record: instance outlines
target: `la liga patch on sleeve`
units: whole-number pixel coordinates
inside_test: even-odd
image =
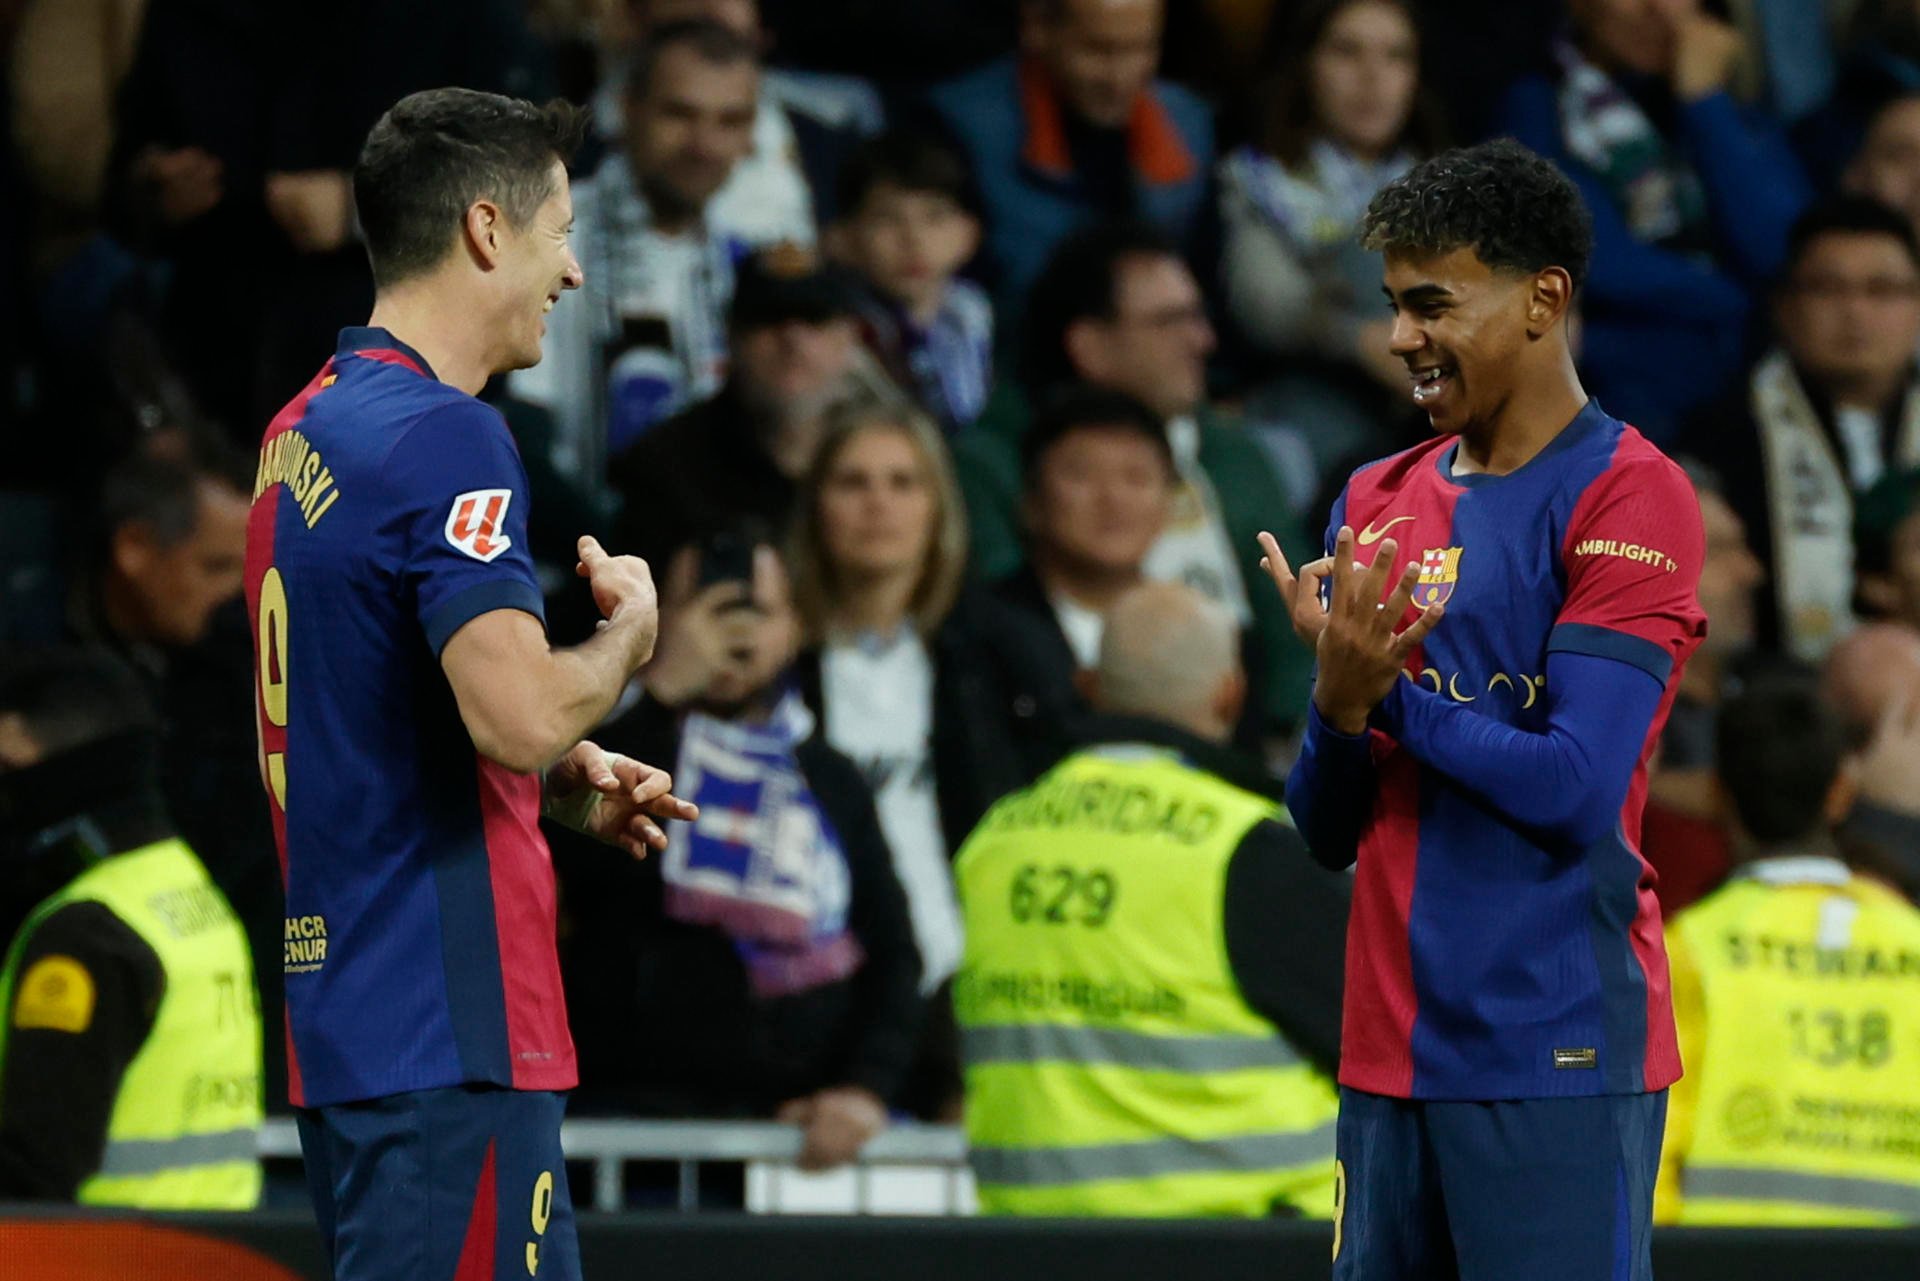
[[[467,556],[484,563],[491,562],[511,547],[513,541],[505,532],[505,518],[513,494],[509,489],[484,489],[462,493],[454,498],[445,527],[445,536],[448,543]]]
[[[81,962],[70,956],[55,954],[36,960],[21,979],[12,1015],[12,1025],[17,1029],[46,1029],[78,1034],[90,1027],[96,999],[96,987],[90,973]]]

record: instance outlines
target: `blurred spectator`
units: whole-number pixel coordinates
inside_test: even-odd
[[[822,411],[845,391],[863,360],[850,300],[843,286],[802,258],[777,255],[744,263],[730,315],[732,357],[727,382],[719,392],[652,430],[612,463],[611,479],[626,501],[617,546],[658,564],[679,547],[747,518],[775,530],[788,525],[797,481],[814,459]]]
[[[1822,108],[1834,91],[1837,69],[1837,47],[1840,35],[1835,15],[1845,5],[1823,0],[1736,0],[1727,7],[1749,50],[1745,66],[1740,68],[1742,97],[1757,99],[1775,118],[1792,124]]]
[[[1292,26],[1286,56],[1265,93],[1265,111],[1256,142],[1234,150],[1221,165],[1221,204],[1225,238],[1222,270],[1227,306],[1239,335],[1263,357],[1253,365],[1261,417],[1311,425],[1306,442],[1322,472],[1349,454],[1390,452],[1377,426],[1390,407],[1405,404],[1406,366],[1387,349],[1391,321],[1380,305],[1380,257],[1359,246],[1359,224],[1372,194],[1444,143],[1437,107],[1420,88],[1420,39],[1409,0],[1313,0]]]
[[[529,35],[523,0],[336,0],[320,23],[299,6],[249,4],[231,0],[150,0],[134,63],[119,94],[107,196],[111,225],[127,244],[169,266],[161,326],[197,398],[235,438],[252,444],[276,411],[309,381],[313,351],[331,349],[339,329],[365,319],[373,289],[364,251],[355,241],[348,176],[369,128],[391,104],[411,91],[452,84],[527,97],[542,95],[548,75],[542,46]]]
[[[1736,30],[1704,10],[1701,0],[1570,0],[1573,39],[1558,46],[1555,74],[1528,76],[1513,87],[1502,109],[1500,128],[1560,165],[1580,187],[1595,218],[1595,253],[1585,296],[1584,375],[1593,394],[1660,443],[1670,441],[1684,413],[1718,395],[1738,373],[1752,294],[1774,279],[1785,257],[1788,229],[1809,198],[1806,182],[1777,124],[1737,104],[1726,88],[1744,48]]]
[[[256,1147],[262,1104],[261,1029],[247,935],[191,848],[176,835],[161,804],[154,716],[137,677],[102,652],[68,648],[14,661],[0,679],[0,927],[10,939],[0,986],[0,1197],[154,1209],[239,1210],[256,1206],[262,1183]]]
[[[800,488],[792,540],[795,596],[809,649],[800,660],[797,683],[830,745],[858,764],[874,792],[880,821],[910,908],[922,964],[921,990],[932,997],[918,1064],[902,1104],[921,1115],[956,1117],[960,1082],[947,982],[960,958],[961,936],[949,857],[995,799],[1028,782],[1045,766],[1075,693],[1041,662],[1049,632],[963,585],[966,535],[962,505],[937,427],[904,404],[862,398],[836,405],[828,414],[819,451]]]
[[[1843,729],[1807,683],[1758,684],[1724,708],[1719,729],[1720,779],[1736,832],[1738,866],[1732,882],[1674,919],[1667,932],[1676,1021],[1688,1073],[1672,1090],[1656,1202],[1656,1221],[1685,1224],[1878,1226],[1920,1222],[1920,1154],[1909,1139],[1913,1076],[1900,1068],[1920,1006],[1909,964],[1920,951],[1920,909],[1843,863],[1834,833],[1853,800]]]
[[[1059,684],[1097,666],[1107,610],[1125,593],[1145,580],[1147,557],[1164,532],[1171,513],[1177,474],[1162,422],[1150,409],[1122,393],[1089,387],[1064,389],[1040,411],[1022,440],[1024,487],[1021,510],[1027,553],[1024,565],[994,587],[999,598],[1045,624],[1052,639],[1045,656]]]
[[[724,26],[707,21],[663,26],[638,50],[625,83],[623,148],[573,189],[574,249],[587,281],[578,298],[563,299],[550,316],[542,361],[508,380],[515,397],[546,408],[557,417],[559,465],[570,475],[597,476],[604,459],[617,456],[655,424],[719,389],[728,363],[726,316],[734,287],[735,265],[747,246],[717,227],[710,216],[711,202],[750,147],[759,77],[755,46]]]
[[[1225,750],[1245,688],[1230,614],[1180,584],[1145,584],[1113,603],[1092,691],[1101,718],[1087,725],[1084,746],[1034,785],[997,805],[961,851],[956,868],[967,931],[966,957],[955,988],[966,1063],[968,1136],[983,1210],[994,1213],[1135,1216],[1328,1216],[1334,1213],[1333,1145],[1346,895],[1342,879],[1314,867],[1280,807],[1280,783]]]
[[[1036,288],[1026,319],[1025,355],[1019,385],[1003,378],[980,421],[954,442],[957,472],[968,503],[975,575],[988,582],[1012,574],[1021,564],[1022,437],[1027,431],[1031,402],[1077,380],[1132,396],[1163,419],[1178,474],[1167,528],[1145,562],[1148,577],[1182,581],[1224,604],[1255,638],[1261,653],[1249,663],[1253,691],[1249,706],[1273,729],[1293,723],[1304,706],[1310,654],[1295,642],[1276,595],[1262,586],[1256,534],[1270,528],[1294,564],[1316,558],[1303,524],[1289,506],[1265,454],[1240,423],[1206,403],[1206,360],[1215,345],[1198,284],[1166,238],[1147,227],[1122,223],[1088,229],[1063,243]]]
[[[1688,663],[1660,740],[1656,767],[1650,772],[1648,805],[1643,816],[1641,850],[1658,874],[1655,887],[1664,914],[1670,916],[1719,884],[1730,865],[1728,843],[1716,790],[1715,727],[1722,702],[1736,683],[1736,670],[1757,642],[1757,599],[1766,571],[1748,543],[1744,523],[1727,501],[1719,478],[1696,463],[1686,463],[1700,505],[1706,545],[1697,596],[1707,620],[1707,635]]]
[[[801,1164],[817,1168],[846,1163],[881,1127],[909,1067],[922,1009],[912,923],[868,789],[856,767],[821,740],[814,717],[784,682],[799,638],[785,573],[772,549],[743,540],[739,565],[723,564],[715,543],[677,555],[666,576],[659,640],[641,702],[598,734],[608,748],[673,761],[678,793],[702,806],[700,820],[673,828],[666,854],[640,863],[608,859],[602,850],[576,850],[562,887],[571,927],[565,976],[578,1031],[582,1086],[576,1102],[651,1115],[780,1116],[807,1131]]]
[[[1857,501],[1854,525],[1856,604],[1864,617],[1897,622],[1920,633],[1920,470],[1887,473]]]
[[[1214,145],[1210,111],[1188,91],[1154,80],[1164,20],[1164,0],[1024,0],[1020,54],[929,90],[928,103],[965,153],[981,195],[987,228],[986,257],[1002,316],[1017,315],[1030,285],[1061,242],[1079,228],[1113,218],[1138,216],[1190,246],[1203,220]]]
[[[1912,91],[1887,101],[1871,119],[1864,139],[1842,176],[1844,190],[1877,200],[1905,216],[1920,235],[1920,91]]]
[[[1834,648],[1823,673],[1822,694],[1839,713],[1854,742],[1862,745],[1853,767],[1859,797],[1848,822],[1847,837],[1876,852],[1887,872],[1920,902],[1920,633],[1900,624],[1873,623],[1860,627]]]
[[[839,219],[828,233],[828,249],[860,282],[858,299],[863,338],[892,378],[911,391],[949,433],[971,425],[984,407],[992,376],[994,315],[984,291],[956,275],[980,245],[981,223],[967,205],[968,175],[958,157],[928,138],[897,132],[870,141],[852,155],[840,175]]]
[[[831,210],[831,179],[855,138],[878,131],[883,117],[878,97],[865,83],[848,78],[763,68],[749,151],[716,194],[709,211],[713,227],[757,247],[786,242],[812,246],[817,226]],[[595,111],[600,131],[609,141],[618,140],[623,128],[622,101],[629,93],[626,81],[633,51],[642,50],[663,29],[692,19],[722,24],[763,53],[770,44],[755,0],[624,0],[627,40],[616,42],[610,52],[616,60],[596,94]]]
[[[1718,471],[1775,584],[1762,620],[1762,635],[1804,660],[1817,662],[1851,623],[1854,500],[1886,472],[1920,465],[1920,391],[1914,379],[1915,351],[1920,348],[1920,248],[1906,219],[1864,197],[1837,197],[1810,210],[1794,227],[1787,266],[1776,292],[1774,316],[1777,345],[1752,370],[1743,389],[1692,424],[1689,448]]]

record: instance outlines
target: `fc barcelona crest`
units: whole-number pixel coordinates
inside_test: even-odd
[[[1445,603],[1453,593],[1458,579],[1462,547],[1426,549],[1421,562],[1418,580],[1412,595],[1412,604],[1421,609]]]

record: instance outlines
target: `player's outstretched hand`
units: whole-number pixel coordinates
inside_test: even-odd
[[[548,771],[546,813],[557,821],[644,859],[650,849],[665,850],[667,839],[659,820],[689,821],[698,817],[698,807],[673,795],[670,773],[621,754],[608,752],[589,741],[582,741]]]
[[[583,536],[578,540],[576,574],[587,579],[596,604],[609,626],[633,617],[637,629],[634,668],[642,665],[651,657],[658,626],[658,603],[655,585],[648,564],[636,556],[610,556],[592,536]]]
[[[1326,627],[1327,611],[1321,599],[1321,585],[1331,572],[1332,557],[1323,557],[1303,565],[1296,577],[1275,537],[1270,532],[1262,531],[1257,538],[1263,553],[1260,565],[1274,583],[1297,636],[1310,649],[1316,649],[1320,634]]]
[[[1354,735],[1365,731],[1368,714],[1388,695],[1412,654],[1443,616],[1442,605],[1426,607],[1403,631],[1395,628],[1411,606],[1420,567],[1411,562],[1396,576],[1393,571],[1399,551],[1396,539],[1382,542],[1371,565],[1363,567],[1353,562],[1354,533],[1344,525],[1338,532],[1330,573],[1332,589],[1326,624],[1315,650],[1319,667],[1313,698],[1322,716],[1338,731]],[[1381,601],[1390,580],[1394,589]]]

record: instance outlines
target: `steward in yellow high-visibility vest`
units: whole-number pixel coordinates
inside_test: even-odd
[[[0,1198],[65,1200],[149,1209],[248,1209],[258,1204],[261,1180],[256,1148],[262,1112],[261,1030],[250,951],[242,926],[198,859],[161,819],[145,702],[131,675],[97,654],[69,651],[38,657],[0,676],[0,870],[9,880],[0,929],[11,936],[0,971]],[[66,881],[21,917],[23,887],[44,891],[52,877]]]
[[[1852,799],[1842,730],[1808,685],[1775,681],[1753,688],[1722,710],[1718,730],[1720,787],[1733,816],[1738,862],[1729,883],[1675,917],[1666,933],[1685,1078],[1672,1089],[1655,1220],[1681,1224],[1873,1226],[1920,1222],[1920,911],[1888,886],[1843,863],[1828,832],[1844,817]]]
[[[1242,698],[1235,633],[1229,617],[1182,586],[1157,584],[1134,589],[1110,611],[1094,703],[1106,715],[1085,727],[1088,743],[1029,788],[1000,801],[966,842],[955,866],[967,942],[953,991],[965,1065],[967,1133],[983,1211],[1039,1215],[1193,1216],[1332,1215],[1335,1087],[1346,897],[1344,882],[1312,866],[1283,815],[1278,782],[1224,749]]]

